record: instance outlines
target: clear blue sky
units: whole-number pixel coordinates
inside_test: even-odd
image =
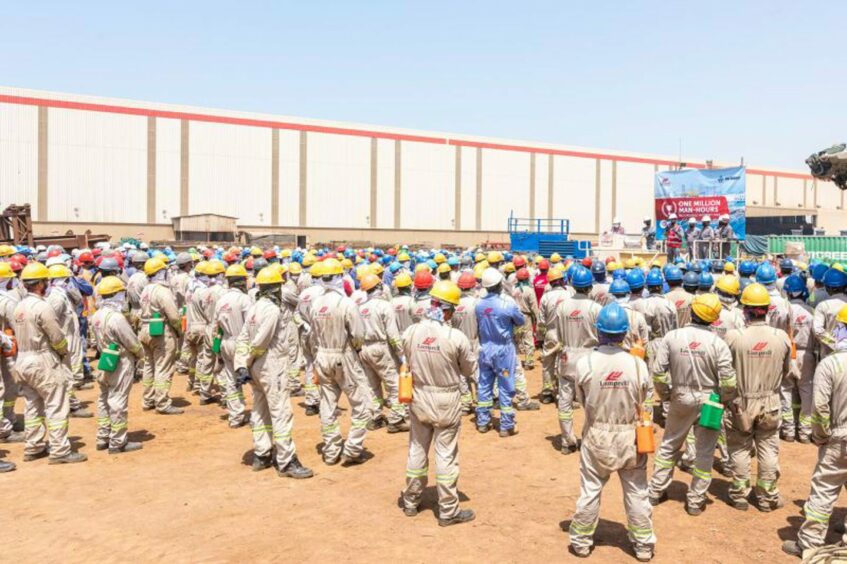
[[[398,1],[172,2],[11,2],[0,11],[0,84],[12,86],[462,133],[675,155],[682,137],[683,158],[708,158],[736,162],[742,155],[752,165],[801,168],[808,153],[847,138],[847,62],[843,32],[847,19],[847,2],[808,4],[794,1],[632,2],[402,2]]]

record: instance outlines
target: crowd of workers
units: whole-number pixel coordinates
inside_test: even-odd
[[[563,455],[579,453],[580,495],[569,529],[572,553],[584,557],[591,553],[603,486],[614,472],[623,484],[628,536],[639,561],[651,560],[656,542],[651,507],[664,502],[676,467],[692,474],[684,510],[693,517],[703,513],[713,468],[731,479],[727,502],[737,510],[775,511],[784,505],[779,493],[779,440],[816,443],[820,452],[797,541],[787,541],[782,549],[793,555],[823,545],[834,503],[847,478],[847,373],[847,273],[839,264],[701,260],[646,263],[641,259],[532,257],[509,253],[411,251],[407,248],[317,250],[202,247],[179,253],[128,244],[113,249],[106,243],[92,250],[0,246],[1,441],[25,442],[24,461],[47,458],[51,464],[84,462],[87,455],[72,450],[68,437],[69,417],[93,417],[78,401],[74,392],[98,384],[96,449],[115,455],[143,447],[128,438],[129,391],[136,379],[143,385],[142,409],[169,416],[182,414],[169,395],[174,374],[181,375],[201,405],[221,404],[233,429],[250,424],[254,446],[253,471],[275,467],[281,476],[302,479],[314,474],[299,461],[293,438],[291,396],[304,396],[306,415],[319,415],[324,464],[358,465],[366,461],[364,444],[368,431],[409,432],[409,452],[401,504],[406,515],[416,516],[429,473],[429,452],[434,443],[440,526],[472,521],[474,512],[459,507],[458,437],[462,416],[472,414],[476,430],[508,438],[518,431],[517,411],[541,409],[529,396],[525,374],[540,356],[542,374],[541,403],[556,403]],[[350,406],[351,423],[345,440],[340,431],[338,403],[343,394]],[[574,424],[574,408],[586,411],[579,439]],[[659,446],[653,445],[653,420],[665,427]],[[248,383],[253,395],[248,417],[243,389]],[[23,397],[23,424],[15,412],[19,395]],[[757,457],[757,476],[751,479],[751,455]],[[15,470],[13,462],[0,461],[0,471]],[[652,475],[647,474],[649,453],[654,453]]]

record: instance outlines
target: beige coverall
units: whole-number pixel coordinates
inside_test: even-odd
[[[816,345],[813,332],[813,322],[814,310],[801,299],[789,301],[793,338],[796,351],[796,358],[792,365],[792,371],[784,380],[781,388],[782,402],[782,432],[786,435],[806,440],[811,439],[811,420],[813,401],[813,383],[816,366]]]
[[[595,282],[592,287],[589,297],[600,305],[604,306],[613,301],[614,297],[609,292],[610,283],[599,283]]]
[[[29,293],[14,309],[15,333],[18,344],[18,355],[15,367],[19,378],[20,392],[25,398],[25,455],[37,455],[47,448],[46,438],[49,433],[50,458],[63,457],[71,453],[71,446],[68,438],[70,373],[62,357],[69,354],[67,339],[60,326],[54,311],[43,297]]]
[[[563,449],[577,446],[577,439],[573,427],[573,405],[576,398],[577,367],[580,359],[590,353],[593,347],[598,346],[598,338],[596,328],[596,321],[602,307],[585,294],[576,294],[573,298],[562,301],[555,312],[553,331],[557,338],[557,346],[559,350],[554,356],[558,362],[556,372],[558,376],[558,416],[561,433],[561,444]]]
[[[647,403],[653,392],[651,380],[645,362],[617,346],[600,346],[594,351],[582,356],[576,367],[576,388],[578,397],[585,407],[585,422],[580,453],[580,493],[575,513],[569,527],[570,543],[576,547],[591,547],[599,516],[601,493],[611,474],[617,472],[621,483],[627,520],[628,538],[637,551],[652,549],[656,542],[652,524],[652,509],[648,500],[646,467],[648,456],[636,454],[636,425],[639,411],[651,411]]]
[[[389,410],[387,418],[390,425],[402,422],[407,416],[406,406],[399,403],[398,396],[399,375],[398,377],[399,358],[402,353],[402,345],[393,308],[380,291],[367,297],[358,307],[364,329],[363,336],[364,343],[359,354],[365,374],[372,391],[376,408],[381,417],[383,403],[387,404]]]
[[[473,296],[472,290],[463,290],[460,302],[456,308],[451,319],[451,325],[462,332],[468,339],[474,358],[479,359],[479,346],[478,327],[475,310],[478,299]],[[468,413],[474,409],[474,389],[479,375],[475,372],[472,376],[460,378],[459,387],[460,385],[462,408],[463,412]]]
[[[91,327],[97,348],[101,353],[113,343],[119,346],[120,355],[117,368],[112,372],[99,371],[97,379],[100,389],[97,404],[97,443],[113,449],[119,449],[127,443],[127,420],[129,396],[135,372],[135,359],[143,355],[143,348],[132,328],[119,307],[106,300],[102,300],[100,307],[91,319]]]
[[[833,350],[834,344],[833,332],[837,323],[836,317],[841,308],[847,303],[847,296],[843,293],[839,293],[828,297],[823,301],[816,305],[814,313],[813,326],[814,333],[821,346],[820,354],[821,358],[827,355]]]
[[[707,327],[690,324],[685,327],[671,331],[659,342],[653,366],[653,381],[657,394],[662,401],[671,401],[661,445],[654,458],[654,468],[650,483],[650,496],[658,499],[667,489],[673,478],[674,467],[680,455],[680,450],[693,427],[695,458],[692,470],[692,482],[687,494],[687,504],[691,507],[703,507],[711,480],[713,456],[720,431],[699,426],[698,421],[702,407],[712,392],[719,392],[723,404],[735,398],[736,376],[731,353],[726,343]]]
[[[570,294],[562,287],[557,286],[544,293],[540,301],[539,309],[540,315],[537,330],[542,342],[542,352],[541,356],[542,370],[542,395],[553,396],[558,385],[557,371],[559,346],[559,340],[556,330],[556,312],[559,305],[570,298]]]
[[[743,502],[751,493],[750,476],[750,450],[755,446],[758,463],[758,475],[754,490],[759,506],[774,508],[779,500],[777,481],[779,474],[779,446],[778,431],[780,420],[780,385],[791,369],[791,344],[787,334],[782,330],[771,327],[764,321],[754,321],[745,329],[728,332],[726,340],[732,352],[737,379],[737,410],[727,421],[727,439],[733,478],[729,491],[730,501]]]
[[[411,303],[410,312],[412,323],[418,323],[423,319],[430,308],[431,301],[427,293],[419,293]]]
[[[690,321],[690,305],[695,295],[689,293],[680,286],[671,289],[665,296],[669,303],[674,306],[677,314],[677,327],[685,327]]]
[[[142,292],[142,308],[141,313],[142,323],[139,338],[144,348],[144,376],[142,381],[144,388],[143,405],[148,408],[155,408],[160,412],[169,408],[172,404],[169,394],[171,386],[177,349],[177,340],[180,334],[180,318],[172,291],[160,282],[151,282]],[[160,336],[149,336],[149,323],[154,313],[158,313],[164,321],[164,334]]]
[[[174,297],[177,309],[182,316],[184,308],[187,310],[187,304],[194,280],[195,280],[191,272],[178,271],[170,280],[169,285]],[[184,340],[187,335],[180,335],[177,340],[177,351],[179,351],[179,355],[176,361],[176,371],[181,374],[188,374],[188,379],[189,389],[194,388],[194,362],[193,358],[190,367],[186,361],[192,357],[189,355],[184,355]]]
[[[201,336],[198,341],[198,348],[195,377],[199,387],[199,393],[201,400],[208,400],[215,396],[214,388],[217,363],[217,357],[212,351],[212,342],[214,338],[215,312],[217,301],[226,289],[218,284],[211,284],[210,286],[195,293],[191,300],[192,307],[196,306],[201,310],[202,328]],[[198,321],[195,317],[195,326]]]
[[[179,358],[181,365],[188,372],[188,381],[194,391],[200,392],[203,388],[205,378],[207,387],[211,387],[212,375],[210,374],[201,376],[197,371],[198,360],[202,354],[203,344],[208,326],[211,321],[204,316],[206,311],[203,305],[203,297],[210,290],[205,282],[197,279],[191,279],[185,295],[186,303],[186,331],[183,337]]]
[[[527,369],[532,369],[534,365],[535,342],[533,328],[538,322],[540,317],[540,313],[537,299],[533,288],[528,283],[518,283],[512,295],[514,299],[517,303],[525,319],[524,326],[518,343],[518,351],[523,357],[523,363]]]
[[[312,301],[318,296],[324,294],[324,289],[318,285],[313,285],[301,291],[299,296],[298,313],[303,322],[299,331],[300,347],[305,363],[304,377],[305,401],[306,406],[318,407],[320,403],[319,387],[317,383],[314,368],[315,348],[314,337],[312,329],[311,309]]]
[[[16,417],[14,409],[19,393],[19,386],[14,376],[15,359],[5,358],[5,362],[0,362],[0,373],[2,389],[0,393],[0,399],[2,399],[2,416],[0,416],[0,438],[6,438],[12,433]],[[19,286],[14,289],[0,293],[0,332],[8,329],[15,330],[14,319],[14,309],[27,294],[23,286]]]
[[[435,474],[439,508],[438,519],[450,519],[459,512],[459,495],[457,484],[459,476],[458,449],[461,420],[461,403],[460,380],[474,377],[477,373],[477,359],[466,336],[461,331],[430,319],[425,319],[403,332],[403,346],[413,380],[413,395],[410,411],[410,435],[405,487],[402,496],[405,509],[417,509],[428,480],[428,455],[431,444],[435,442]]]
[[[228,412],[228,421],[231,426],[241,425],[245,418],[245,401],[242,387],[236,383],[236,379],[234,362],[235,358],[236,341],[242,330],[247,313],[254,303],[246,293],[236,288],[229,288],[221,296],[216,303],[215,307],[213,335],[222,332],[220,353],[222,365],[219,377],[223,391],[223,399]]]
[[[409,326],[414,322],[411,316],[411,312],[414,301],[411,295],[398,295],[392,298],[392,305],[395,312],[395,316],[398,327],[398,332],[402,335]]]

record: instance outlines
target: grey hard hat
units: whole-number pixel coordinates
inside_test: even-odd
[[[132,259],[131,259],[133,263],[143,263],[149,260],[149,255],[143,251],[139,251],[132,254]]]
[[[192,256],[186,252],[182,252],[177,255],[175,262],[176,266],[181,266],[189,264],[193,262]]]
[[[117,261],[114,257],[107,257],[102,259],[98,267],[100,271],[117,272],[121,270],[121,269]]]

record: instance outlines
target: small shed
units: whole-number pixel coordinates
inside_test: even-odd
[[[181,241],[190,240],[194,241],[225,242],[235,242],[237,232],[236,217],[209,213],[207,214],[196,214],[173,217],[172,222],[176,240]]]

